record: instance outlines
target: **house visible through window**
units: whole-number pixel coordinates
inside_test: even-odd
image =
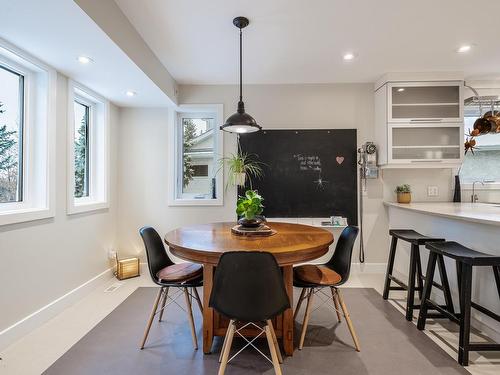
[[[76,100],[74,103],[74,169],[75,187],[74,194],[75,198],[88,197],[89,195],[89,134],[90,106],[84,104]]]
[[[193,177],[208,177],[208,165],[193,165]]]
[[[215,187],[214,185],[215,181],[214,176],[217,169],[214,150],[214,128],[215,118],[208,116],[193,116],[183,113],[180,118],[180,123],[182,127],[182,185],[180,191],[183,198],[206,199],[212,199]]]
[[[23,138],[24,116],[24,76],[4,66],[0,65],[0,169],[0,203],[19,202],[23,200]]]
[[[474,150],[474,154],[469,150],[465,156],[463,164],[460,173],[461,179],[463,183],[472,183],[475,181],[480,181],[494,183],[500,183],[500,133],[494,133],[475,137],[477,148]],[[466,137],[470,130],[472,130],[475,120],[480,116],[479,107],[474,110],[468,109],[464,118],[465,126],[465,133]]]

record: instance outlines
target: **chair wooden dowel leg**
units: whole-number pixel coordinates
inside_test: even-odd
[[[304,298],[305,293],[307,289],[308,288],[302,288],[302,290],[296,306],[293,319],[296,320],[296,317],[300,309],[302,302]]]
[[[283,363],[283,359],[281,353],[281,352],[277,339],[276,334],[273,327],[272,322],[271,320],[267,320],[266,322],[271,332],[273,341],[279,362],[279,363]]]
[[[200,310],[201,314],[203,314],[203,306],[200,298],[196,287],[193,287],[192,289],[196,300],[198,304],[198,306]]]
[[[339,289],[337,289],[336,292],[337,295],[346,321],[350,332],[354,342],[356,350],[359,352],[360,351],[360,347],[358,338],[355,331],[346,305],[344,301],[341,293]]]
[[[227,340],[229,333],[230,328],[230,324],[229,324],[225,334],[222,347],[220,352],[219,359],[219,363],[221,363],[222,359],[225,349],[225,348],[227,344]]]
[[[168,296],[169,287],[165,287],[165,288],[161,305],[159,316],[159,323],[160,321],[161,323],[164,312],[165,306]]]
[[[140,346],[140,349],[143,349],[149,333],[154,317],[156,313],[161,296],[162,296],[163,288],[159,288],[159,290],[152,309],[144,334],[143,339]]]
[[[184,292],[186,303],[188,319],[189,320],[192,336],[193,344],[195,349],[198,349],[198,346],[196,332],[192,311],[192,309],[190,297],[187,288],[184,288]]]
[[[338,323],[341,323],[341,315],[340,308],[337,295],[336,296],[336,291],[334,287],[331,287],[332,298],[334,303],[335,308],[338,320]]]
[[[219,368],[218,375],[224,375],[227,364],[229,357],[230,350],[232,345],[233,338],[235,330],[235,323],[232,319],[229,324],[228,329],[226,340],[222,357],[222,360]]]
[[[268,323],[265,327],[265,331],[268,344],[271,355],[273,365],[275,372],[276,375],[282,375],[280,364],[277,353],[275,345],[273,338],[272,331],[271,333],[272,328],[271,328]]]
[[[306,310],[304,316],[302,329],[299,344],[299,349],[300,351],[303,347],[304,341],[309,319],[311,311],[312,303],[314,292],[313,288],[310,288],[309,294],[307,300]]]

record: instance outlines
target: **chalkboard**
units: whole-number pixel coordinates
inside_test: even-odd
[[[264,215],[268,217],[322,217],[339,216],[348,217],[348,224],[357,225],[357,146],[355,129],[326,129],[324,130],[267,130],[240,136],[240,144],[242,152],[250,154],[257,160],[263,163],[264,178],[252,180],[252,185],[264,198]],[[244,189],[240,189],[239,193],[242,194]],[[248,183],[245,189],[250,187]]]

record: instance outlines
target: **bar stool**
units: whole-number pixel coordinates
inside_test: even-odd
[[[439,311],[453,321],[460,325],[458,358],[458,362],[463,366],[467,366],[469,361],[469,351],[500,351],[500,344],[496,343],[470,343],[470,329],[471,307],[472,307],[500,323],[500,315],[495,313],[476,303],[471,301],[472,281],[472,268],[475,266],[487,266],[492,267],[498,292],[500,299],[500,256],[494,256],[476,251],[466,247],[456,242],[439,242],[437,243],[427,243],[426,248],[430,250],[430,254],[427,269],[427,275],[417,326],[419,330],[425,329],[426,320],[429,316],[428,311],[431,307]],[[430,299],[432,287],[432,281],[435,270],[437,259],[443,255],[456,260],[460,302],[460,314],[456,314],[452,311],[444,309],[435,302]]]
[[[414,303],[414,299],[415,291],[417,291],[420,299],[422,298],[423,284],[425,277],[423,276],[420,255],[420,245],[424,245],[429,242],[434,242],[445,241],[444,239],[425,236],[413,230],[407,229],[393,229],[388,232],[392,238],[383,294],[383,299],[388,300],[390,290],[407,290],[406,319],[411,322],[413,318],[413,310],[421,307]],[[409,269],[408,283],[406,284],[397,278],[392,274],[396,252],[398,238],[411,244],[410,262]],[[446,289],[445,294],[449,294],[449,288],[445,273],[444,280],[441,285],[434,283],[435,286],[441,289]],[[444,261],[440,258],[439,265],[439,270],[443,279]],[[391,282],[395,283],[399,286],[391,286]],[[419,285],[415,288],[415,279]]]

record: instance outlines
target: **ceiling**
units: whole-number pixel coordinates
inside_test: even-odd
[[[166,96],[148,77],[72,0],[24,0],[8,1],[0,0],[2,18],[0,30],[0,37],[33,55],[63,73],[121,106],[150,106],[157,107],[164,106],[171,101]],[[90,56],[95,62],[85,65],[81,64],[76,60],[79,55]],[[137,92],[137,96],[128,98],[125,94],[128,89]]]
[[[247,16],[251,23],[244,31],[244,82],[249,83],[301,83],[372,82],[387,72],[463,71],[469,79],[500,79],[500,50],[498,40],[497,16],[500,12],[500,1],[494,0],[426,0],[412,1],[390,0],[379,1],[369,0],[272,0],[150,0],[146,1],[128,0],[114,0],[177,82],[184,84],[223,84],[236,83],[238,79],[238,33],[231,20],[236,16]],[[459,54],[455,51],[461,44],[474,44],[470,53]],[[353,51],[357,57],[351,62],[343,62],[342,55]]]

